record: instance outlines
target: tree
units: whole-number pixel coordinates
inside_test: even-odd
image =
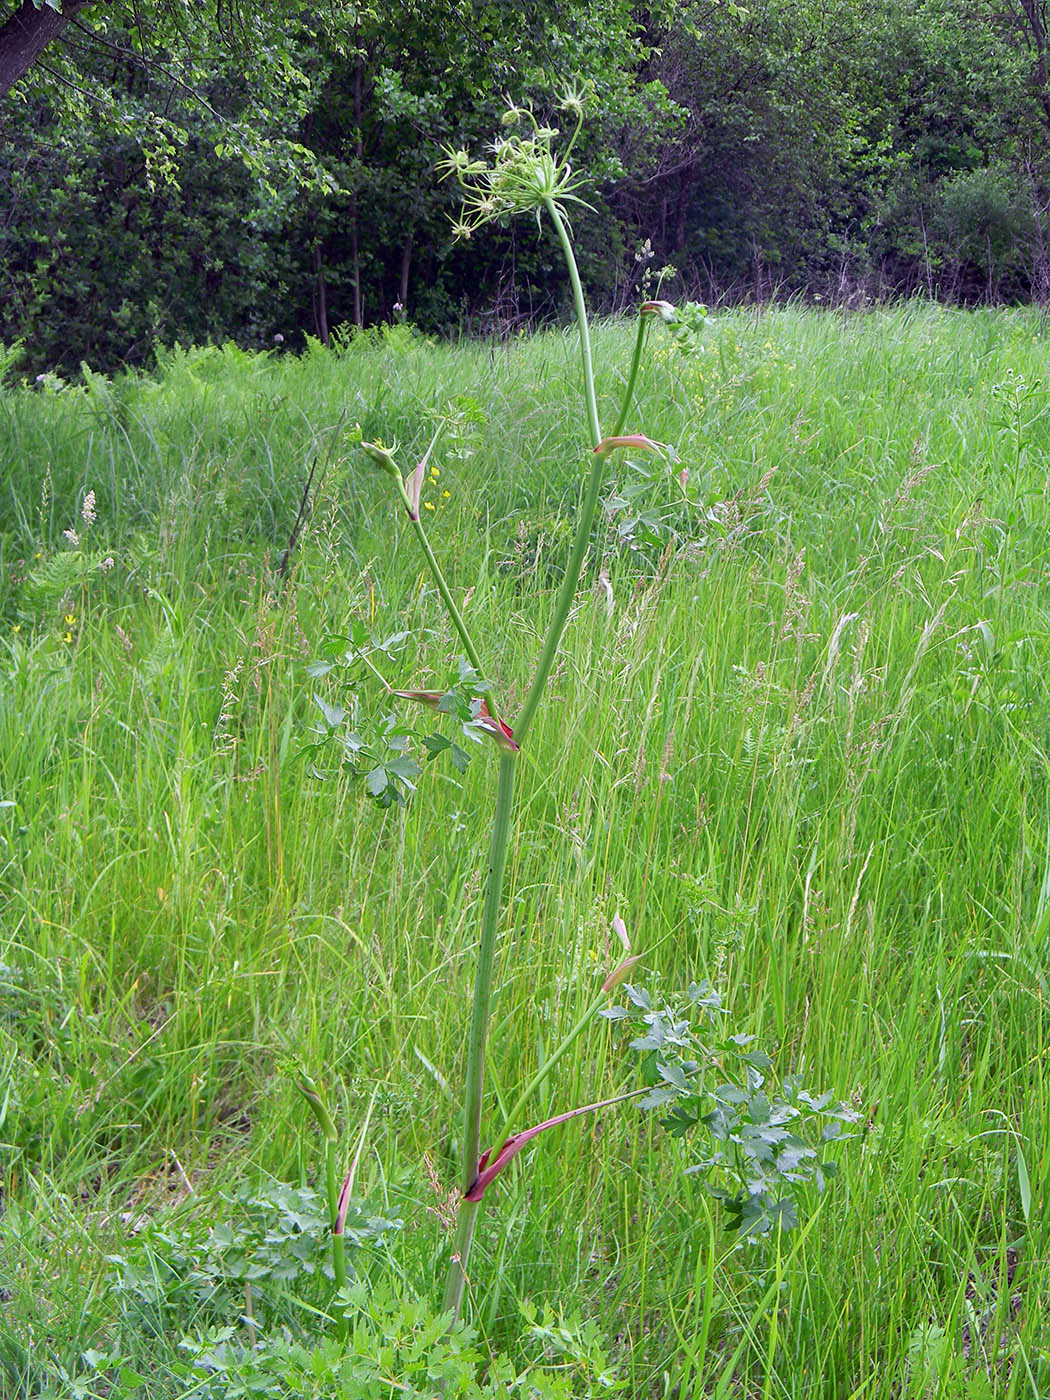
[[[23,0],[0,27],[0,96],[5,94],[23,77],[47,46],[62,33],[76,14],[90,4],[93,0],[48,0],[48,4],[36,0]]]
[[[111,25],[125,33],[124,55],[135,55],[144,66],[151,67],[151,53],[211,49],[251,56],[267,44],[280,46],[284,37],[311,12],[304,0],[268,0],[267,4],[245,12],[236,2],[225,5],[218,0],[213,14],[204,7],[194,8],[192,27],[187,26],[187,10],[175,0],[138,0],[126,6],[90,0],[20,0],[0,24],[0,97],[6,94],[38,65],[44,66],[61,83],[69,79],[43,62],[42,55],[49,45],[68,37],[78,27],[82,36],[100,41]],[[328,11],[334,23],[350,19],[350,8],[333,4]]]
[[[390,319],[398,302],[426,329],[456,328],[485,305],[511,263],[531,290],[527,311],[556,309],[561,292],[548,244],[528,228],[497,230],[470,257],[453,245],[449,220],[454,194],[434,170],[444,144],[480,147],[493,136],[508,94],[545,106],[579,73],[603,95],[580,160],[610,181],[622,174],[612,144],[618,130],[648,122],[651,104],[635,91],[634,70],[644,56],[628,0],[560,0],[524,7],[501,0],[405,0],[314,10],[307,22],[272,33],[272,11],[227,45],[211,24],[206,43],[185,44],[155,0],[150,31],[139,34],[121,5],[88,7],[16,88],[21,100],[0,104],[0,182],[11,217],[0,224],[0,341],[31,334],[30,362],[51,368],[149,361],[153,341],[233,338],[258,348],[300,330],[326,340],[331,326]],[[579,223],[599,294],[615,279],[609,256],[619,237],[608,213]]]
[[[213,145],[224,154],[239,157],[258,175],[279,174],[307,184],[320,176],[303,147],[290,138],[309,107],[312,79],[303,64],[313,57],[310,42],[314,11],[308,0],[268,0],[267,4],[244,9],[237,0],[216,0],[214,13],[203,7],[190,9],[180,0],[133,0],[101,3],[97,0],[20,0],[4,19],[0,0],[0,93],[0,130],[19,104],[43,104],[58,127],[89,121],[122,137],[141,138],[152,178],[172,179],[175,153],[187,134],[177,115],[193,108],[212,125]],[[348,0],[332,0],[323,15],[330,31],[351,24],[357,8]]]

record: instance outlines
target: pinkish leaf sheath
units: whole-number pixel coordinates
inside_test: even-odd
[[[511,752],[518,752],[520,747],[514,739],[512,729],[501,720],[493,716],[483,699],[474,723],[493,738],[500,747]],[[421,704],[430,709],[437,710],[443,697],[442,692],[428,691],[393,690],[389,693],[396,697]]]
[[[413,473],[404,480],[410,518],[418,521],[421,494],[426,467],[426,456],[418,464]]]
[[[624,981],[632,969],[642,958],[644,954],[638,954],[627,958],[612,971],[602,984],[601,990],[606,993],[613,991]]]
[[[643,303],[640,308],[640,315],[657,315],[667,324],[673,324],[677,319],[677,311],[674,305],[664,300],[654,300]]]
[[[605,438],[593,449],[598,456],[605,456],[614,450],[647,450],[659,452],[663,450],[661,445],[649,439],[643,434],[632,434]]]
[[[344,1233],[350,1200],[350,1190],[353,1179],[353,1169],[350,1169],[345,1178],[338,1199],[336,1217],[332,1227],[332,1235],[341,1237]]]
[[[577,1117],[614,1105],[628,1098],[633,1098],[641,1091],[635,1090],[573,1109],[544,1121],[527,1130],[507,1138],[495,1153],[490,1149],[482,1154],[478,1163],[478,1171],[474,1181],[464,1195],[464,1200],[476,1202],[481,1200],[487,1187],[503,1169],[531,1140],[547,1130]]]

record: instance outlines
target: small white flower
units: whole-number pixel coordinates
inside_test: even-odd
[[[73,529],[67,529],[63,531],[63,536],[72,547],[78,547],[80,542],[78,533]]]
[[[96,498],[93,490],[89,490],[86,494],[82,506],[82,519],[88,527],[93,524],[97,518],[96,511]]]
[[[114,566],[115,562],[113,556],[108,556],[101,562],[100,567],[103,572],[109,572]]]

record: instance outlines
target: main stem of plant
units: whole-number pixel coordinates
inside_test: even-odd
[[[516,753],[503,753],[501,757],[491,838],[467,1052],[462,1160],[462,1190],[465,1196],[475,1181],[480,1157],[485,1050],[488,1032],[503,881],[513,823]],[[578,519],[574,543],[532,683],[513,731],[516,742],[522,745],[544,692],[576,592],[594,522],[603,477],[604,457],[595,451]],[[601,441],[586,304],[571,243],[561,212],[552,200],[544,202],[558,237],[568,268],[580,337],[584,393],[589,434],[595,449]],[[460,1199],[455,1242],[447,1276],[444,1309],[458,1318],[463,1300],[469,1257],[481,1203]],[[639,362],[645,322],[641,317],[636,347],[617,430],[621,429],[629,409]]]

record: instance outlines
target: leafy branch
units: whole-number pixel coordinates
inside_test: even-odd
[[[660,1124],[672,1137],[684,1139],[703,1129],[711,1144],[706,1156],[686,1170],[707,1176],[706,1189],[724,1205],[729,1217],[728,1229],[740,1232],[742,1238],[756,1238],[778,1227],[789,1230],[799,1223],[793,1193],[812,1184],[819,1193],[839,1167],[827,1148],[852,1136],[846,1129],[858,1116],[828,1093],[816,1094],[803,1088],[795,1075],[776,1080],[770,1055],[755,1046],[751,1034],[721,1034],[717,1019],[724,1014],[720,995],[705,982],[689,986],[686,1005],[656,1007],[647,989],[627,984],[624,988],[627,1003],[598,1013],[634,1034],[628,1046],[640,1056],[640,1068],[649,1090],[638,1107],[661,1112]],[[712,1070],[723,1076],[711,1086]]]

